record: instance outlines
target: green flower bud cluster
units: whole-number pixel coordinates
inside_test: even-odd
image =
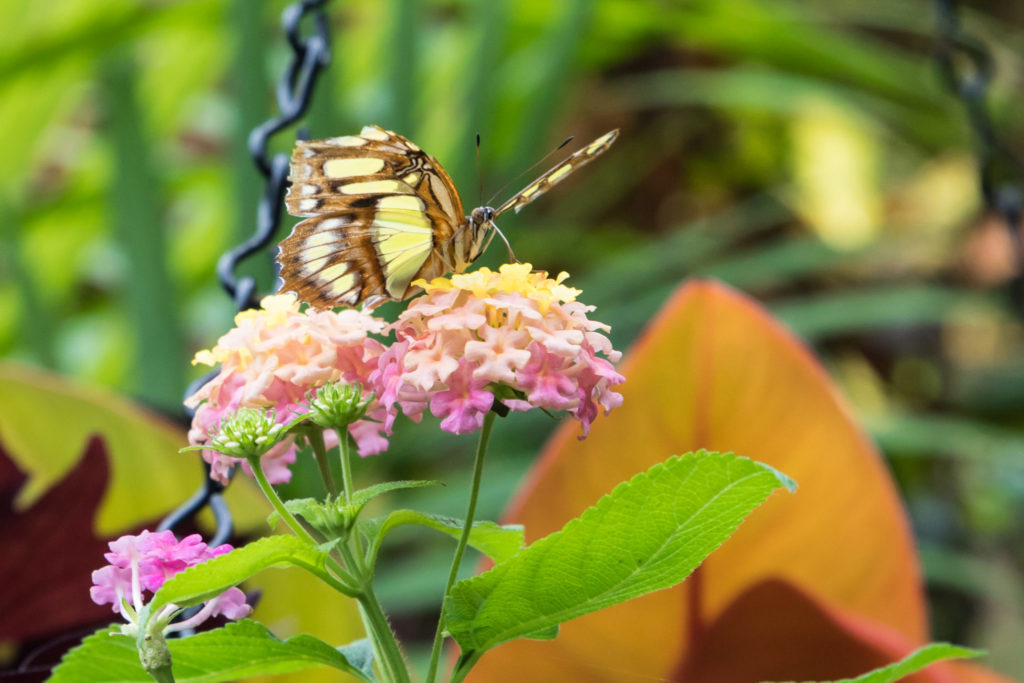
[[[317,425],[326,429],[344,429],[353,423],[363,418],[369,405],[373,398],[372,394],[364,398],[362,385],[358,383],[350,384],[335,382],[323,386],[314,394],[310,394],[308,398],[310,420]]]
[[[204,447],[232,457],[243,458],[252,458],[261,456],[287,436],[289,429],[294,423],[282,424],[277,423],[273,409],[264,410],[249,408],[241,408],[221,422],[219,430],[212,438],[210,443]]]
[[[326,500],[321,502],[311,498],[297,499],[286,501],[285,506],[290,512],[302,518],[312,527],[329,539],[346,538],[366,503],[365,501],[348,503],[340,496],[328,496]],[[269,519],[271,524],[276,523],[278,516],[275,512]]]

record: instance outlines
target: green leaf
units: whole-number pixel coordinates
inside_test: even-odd
[[[363,532],[371,541],[367,555],[370,566],[374,564],[381,544],[385,536],[396,527],[410,524],[424,526],[446,534],[456,539],[460,538],[464,525],[463,520],[437,515],[403,509],[394,511],[385,517],[368,521],[360,527]],[[478,521],[473,523],[468,543],[472,547],[490,557],[496,564],[504,561],[521,550],[524,544],[524,531],[522,525],[499,525],[490,521]]]
[[[428,480],[401,480],[397,481],[385,482],[355,491],[352,495],[351,505],[364,505],[374,498],[385,493],[401,489],[418,488],[422,487],[439,485],[443,486],[443,482]]]
[[[372,648],[366,639],[337,648],[304,633],[282,641],[264,626],[248,619],[225,627],[186,638],[169,640],[174,677],[178,683],[210,683],[234,680],[256,675],[276,675],[326,665],[346,672],[364,681],[376,681],[372,671]],[[85,638],[82,644],[66,654],[49,680],[54,683],[86,683],[94,681],[108,683],[146,682],[152,680],[140,665],[133,638],[103,630]]]
[[[296,516],[300,517],[313,526],[318,528],[316,521],[319,521],[322,515],[322,510],[323,504],[313,498],[303,498],[283,501],[286,510]],[[276,510],[272,510],[267,517],[267,524],[272,529],[276,527],[278,523],[282,521],[281,514]]]
[[[319,576],[325,574],[324,565],[327,555],[324,551],[308,544],[297,537],[281,535],[263,538],[223,555],[185,570],[167,581],[157,592],[149,606],[150,613],[156,613],[161,606],[171,603],[184,607],[197,604],[215,596],[268,568],[283,568],[291,566],[299,566]]]
[[[730,536],[746,516],[780,486],[795,490],[795,482],[771,467],[734,455],[703,452],[673,457],[624,483],[559,531],[539,541],[484,574],[456,583],[445,603],[446,627],[464,651],[462,669],[467,668],[485,651],[511,639],[536,634],[568,620],[681,582],[714,550]]]
[[[909,675],[915,673],[936,662],[956,658],[971,658],[983,655],[984,651],[957,646],[945,643],[932,643],[917,650],[898,662],[876,670],[855,678],[838,680],[832,683],[894,683]]]

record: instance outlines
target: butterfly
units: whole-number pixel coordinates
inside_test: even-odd
[[[299,299],[318,309],[365,304],[372,307],[388,300],[403,300],[417,291],[412,282],[462,272],[484,252],[498,230],[494,219],[511,209],[517,213],[560,181],[607,150],[619,134],[616,128],[560,162],[496,209],[482,205],[464,216],[462,202],[446,170],[431,156],[403,136],[376,126],[365,126],[359,135],[299,142],[292,154],[286,206],[291,215],[305,217],[281,243],[278,258],[282,283],[280,291],[295,291]]]

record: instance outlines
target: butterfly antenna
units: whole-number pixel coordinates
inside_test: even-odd
[[[481,138],[479,132],[476,135],[476,163],[478,175],[478,201],[480,201],[482,206],[483,183],[480,156]]]
[[[524,171],[520,172],[516,177],[509,181],[496,192],[487,202],[488,206],[498,196],[506,190],[509,186],[518,181],[525,175],[533,170],[547,159],[570,143],[574,138],[574,136],[569,136],[561,143]]]

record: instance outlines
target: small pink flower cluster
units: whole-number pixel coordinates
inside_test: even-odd
[[[385,322],[364,312],[350,309],[337,312],[308,310],[301,313],[294,294],[267,296],[261,303],[261,309],[244,311],[235,316],[236,327],[223,336],[212,350],[200,351],[193,362],[210,365],[221,364],[219,373],[185,401],[187,406],[196,409],[188,439],[195,445],[207,444],[224,417],[242,408],[274,408],[276,421],[283,424],[306,411],[307,394],[330,382],[341,380],[366,386],[385,346],[367,335],[384,331]],[[373,402],[363,419],[350,425],[349,430],[362,456],[379,453],[389,444],[382,434],[385,415],[382,406]],[[288,437],[263,456],[262,463],[270,483],[285,483],[290,477],[289,464],[295,461],[294,437]],[[231,466],[240,460],[209,450],[203,450],[203,456],[212,466],[211,476],[226,483]]]
[[[565,272],[553,279],[525,264],[506,264],[496,272],[487,269],[414,283],[426,290],[390,325],[362,310],[301,311],[293,294],[265,297],[261,309],[238,313],[235,328],[222,337],[212,350],[198,352],[194,362],[222,366],[218,374],[185,402],[196,410],[189,438],[192,445],[208,445],[225,418],[242,408],[274,408],[274,419],[281,425],[308,411],[309,394],[334,381],[361,385],[365,399],[375,396],[363,418],[348,427],[362,456],[383,452],[399,410],[417,421],[427,409],[441,420],[441,429],[461,435],[478,429],[497,399],[511,410],[545,409],[571,412],[581,423],[585,437],[601,406],[607,411],[620,405],[623,397],[611,389],[625,380],[612,366],[621,357],[604,334],[610,328],[586,317],[594,309],[575,300],[580,291],[564,285]],[[295,455],[294,436],[288,436],[262,457],[263,469],[271,483],[287,482]],[[241,460],[204,448],[214,478],[226,481],[231,466]],[[396,339],[390,348],[368,335],[394,332]]]
[[[231,551],[232,547],[226,544],[210,549],[196,533],[178,541],[172,531],[154,532],[144,530],[137,536],[125,535],[109,543],[110,552],[104,554],[109,564],[92,573],[91,599],[97,604],[111,604],[114,611],[133,623],[135,617],[144,605],[143,591],[154,593],[170,578],[185,569]],[[241,619],[251,611],[241,590],[233,588],[207,601],[201,612],[185,622],[172,626],[169,630],[194,627],[205,619],[222,614],[229,619]]]
[[[621,357],[603,333],[610,328],[586,317],[593,307],[574,301],[580,291],[563,285],[565,273],[552,280],[526,263],[502,265],[497,273],[486,268],[418,284],[426,293],[412,302],[392,326],[397,341],[379,357],[380,369],[371,376],[378,386],[380,401],[388,410],[387,424],[390,429],[400,406],[405,415],[418,419],[428,406],[433,415],[442,419],[440,428],[453,433],[469,433],[479,428],[496,397],[487,387],[503,384],[525,398],[501,398],[504,404],[515,411],[536,408],[570,411],[582,424],[584,437],[600,406],[607,411],[621,404],[622,396],[610,389],[625,380],[611,365]]]

